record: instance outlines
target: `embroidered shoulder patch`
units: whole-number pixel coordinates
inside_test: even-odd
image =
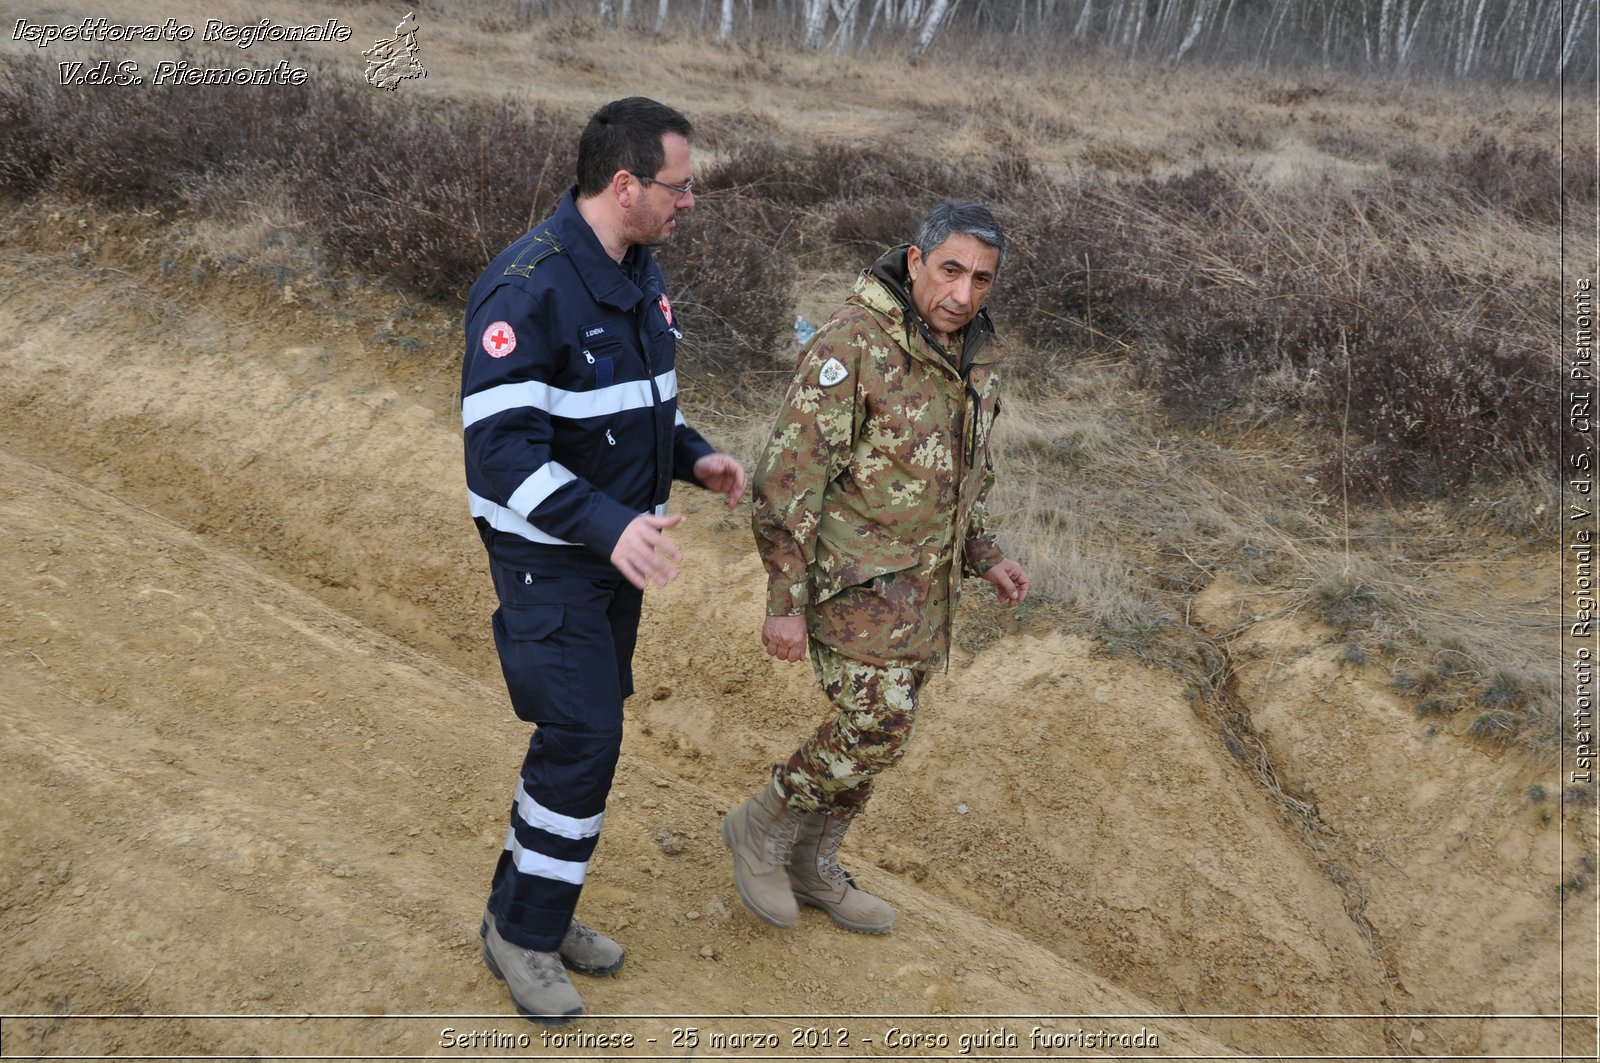
[[[822,367],[819,374],[819,382],[824,386],[832,386],[846,379],[849,374],[845,366],[836,358],[829,358]]]
[[[503,321],[496,321],[485,329],[481,341],[484,350],[490,357],[503,358],[510,354],[516,347],[516,336],[510,325]]]

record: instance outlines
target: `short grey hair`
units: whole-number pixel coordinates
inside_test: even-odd
[[[1004,263],[1006,252],[1006,239],[1000,226],[988,209],[975,202],[945,200],[932,209],[921,222],[913,242],[924,258],[955,234],[970,235],[998,252],[997,268]]]

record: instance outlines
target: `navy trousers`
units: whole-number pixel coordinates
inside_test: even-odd
[[[623,702],[633,691],[631,666],[643,596],[607,562],[569,549],[559,552],[559,562],[503,561],[491,547],[490,564],[500,604],[493,617],[494,636],[512,706],[518,717],[536,725],[523,763],[510,814],[510,827],[493,876],[489,906],[502,938],[518,946],[541,951],[555,951],[569,926],[598,839],[623,737]]]

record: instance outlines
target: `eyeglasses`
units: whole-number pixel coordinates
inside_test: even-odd
[[[635,178],[645,185],[659,185],[673,192],[679,198],[690,194],[694,185],[693,176],[681,186],[630,171]]]

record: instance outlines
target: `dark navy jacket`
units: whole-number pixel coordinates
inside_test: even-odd
[[[569,190],[553,215],[502,252],[471,288],[466,312],[462,396],[467,484],[472,515],[490,547],[508,561],[546,561],[581,547],[607,560],[626,525],[639,513],[665,513],[672,478],[693,480],[692,465],[714,448],[685,423],[677,408],[676,339],[680,336],[661,272],[647,247],[633,246],[620,265],[611,259],[577,209],[574,190]]]

